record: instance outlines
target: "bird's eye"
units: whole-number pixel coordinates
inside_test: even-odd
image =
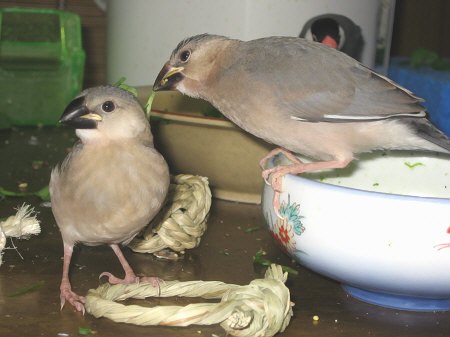
[[[186,50],[182,52],[180,56],[180,60],[183,62],[187,62],[189,59],[191,55],[191,51],[190,50]]]
[[[105,112],[112,112],[115,108],[115,104],[111,101],[107,101],[103,103],[101,109]]]

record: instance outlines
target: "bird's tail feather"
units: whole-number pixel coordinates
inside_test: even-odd
[[[440,147],[444,150],[443,152],[450,153],[450,138],[440,130],[434,126],[431,122],[426,119],[422,118],[418,119],[419,118],[408,118],[408,123],[412,128],[416,130],[418,136]]]

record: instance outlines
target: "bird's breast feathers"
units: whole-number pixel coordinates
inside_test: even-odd
[[[55,170],[52,176],[52,206],[59,226],[63,235],[66,230],[75,241],[99,243],[122,239],[126,233],[135,233],[145,226],[155,215],[160,208],[166,196],[169,177],[167,166],[161,155],[154,149],[140,145],[128,144],[101,148],[86,146],[70,155],[59,171]]]

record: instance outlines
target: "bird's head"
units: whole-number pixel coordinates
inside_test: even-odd
[[[139,137],[144,141],[151,140],[151,134],[148,123],[143,110],[136,98],[129,92],[114,86],[100,86],[85,90],[72,101],[68,104],[61,117],[59,122],[64,125],[73,127],[83,143],[95,141],[105,141],[128,139]]]
[[[185,39],[179,43],[172,53],[168,62],[163,66],[156,79],[153,87],[153,91],[175,90],[192,97],[200,97],[202,89],[208,84],[208,80],[216,68],[213,66],[223,59],[226,48],[234,41],[225,37],[216,35],[202,34]]]

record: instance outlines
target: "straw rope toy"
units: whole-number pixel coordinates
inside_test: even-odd
[[[173,281],[162,282],[159,289],[148,283],[122,284],[112,285],[105,283],[96,289],[92,289],[87,293],[85,305],[87,312],[98,318],[105,317],[117,322],[146,326],[179,326],[220,324],[229,335],[241,337],[270,337],[285,330],[289,323],[292,315],[292,306],[289,289],[285,285],[287,274],[282,272],[281,266],[273,264],[267,269],[264,279],[253,280],[249,285],[242,286],[215,281],[189,281],[185,282]],[[114,302],[125,300],[129,298],[140,299],[151,297],[173,297],[199,297],[207,299],[221,299],[220,303],[197,303],[184,306],[157,306],[152,308],[135,305],[126,305]]]
[[[174,252],[184,253],[184,249],[192,249],[199,245],[201,237],[206,229],[206,223],[211,204],[211,193],[208,184],[207,178],[203,177],[184,174],[180,174],[171,178],[172,179],[166,204],[153,224],[146,229],[142,237],[135,238],[129,245],[132,250],[141,253],[152,253],[158,257],[172,259],[178,259],[179,255]],[[167,253],[167,249],[173,250],[172,253]]]

